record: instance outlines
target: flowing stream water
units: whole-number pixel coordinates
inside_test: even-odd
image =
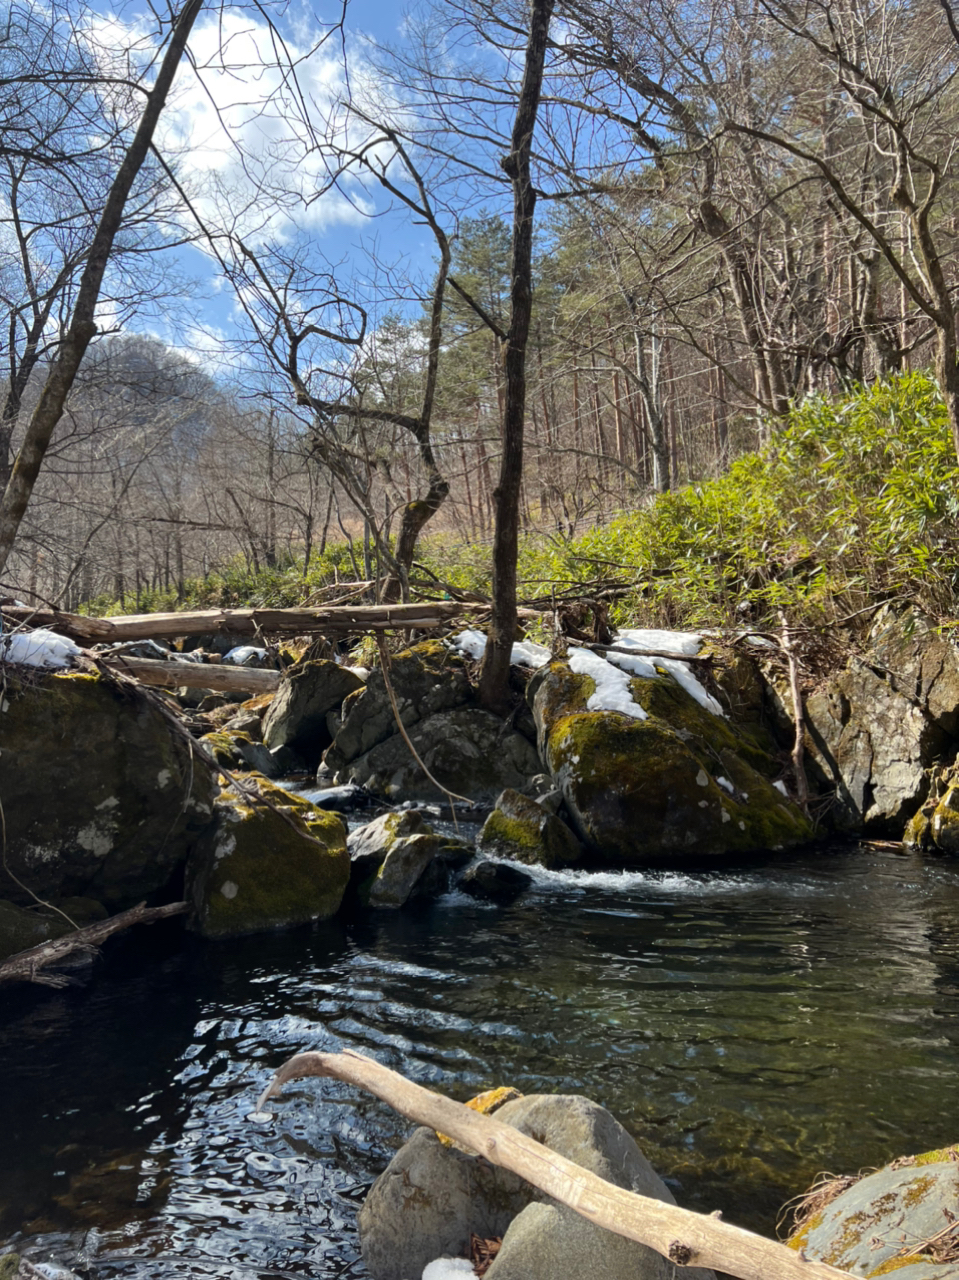
[[[257,1095],[284,1058],[303,1049],[352,1047],[459,1099],[507,1082],[526,1092],[580,1092],[606,1105],[629,1129],[684,1204],[769,1233],[778,1207],[822,1170],[851,1171],[959,1139],[959,863],[847,846],[719,870],[602,875],[537,873],[536,887],[508,908],[480,905],[457,893],[414,909],[218,944],[186,938],[178,924],[156,926],[111,942],[89,983],[62,991],[6,989],[0,997],[0,1238],[96,1277],[362,1277],[354,1216],[367,1188],[411,1128],[384,1105],[334,1081],[305,1081],[289,1087],[268,1121],[251,1119]]]

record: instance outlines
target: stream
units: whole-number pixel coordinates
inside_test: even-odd
[[[289,1086],[267,1121],[249,1118],[273,1069],[297,1050],[353,1047],[459,1100],[501,1083],[530,1092],[581,1092],[607,1106],[633,1134],[682,1204],[772,1234],[779,1206],[822,1170],[849,1172],[959,1139],[959,863],[847,844],[718,870],[608,874],[537,872],[534,888],[509,907],[482,905],[457,892],[404,911],[221,943],[202,942],[171,921],[112,941],[88,982],[65,990],[4,989],[0,1033],[0,1240],[95,1277],[365,1277],[354,1228],[357,1205],[411,1127],[382,1104],[337,1082],[312,1080]]]

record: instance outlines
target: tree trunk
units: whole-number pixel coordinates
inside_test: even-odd
[[[495,515],[492,582],[493,606],[479,682],[479,700],[488,710],[505,711],[509,705],[509,676],[511,651],[517,625],[516,570],[518,551],[518,520],[523,461],[526,385],[526,361],[532,302],[532,241],[536,193],[532,184],[530,165],[532,139],[541,95],[548,35],[555,0],[531,0],[524,74],[512,133],[511,152],[501,163],[511,180],[514,202],[510,292],[511,309],[504,358],[506,388],[502,435],[502,452],[499,481],[495,494]]]
[[[61,418],[67,398],[89,344],[97,331],[95,313],[102,283],[133,184],[149,152],[160,115],[164,107],[191,30],[204,0],[188,0],[172,29],[170,40],[140,122],[111,185],[79,286],[76,305],[55,362],[50,371],[27,429],[9,481],[0,503],[0,576],[6,566],[54,430]]]

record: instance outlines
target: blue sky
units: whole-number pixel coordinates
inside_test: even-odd
[[[352,186],[352,202],[334,191],[307,205],[304,201],[324,179],[323,167],[297,141],[298,130],[274,108],[260,109],[279,82],[266,23],[253,9],[211,9],[198,20],[189,46],[201,70],[196,74],[184,63],[178,75],[175,97],[160,127],[163,152],[178,156],[180,169],[193,183],[198,208],[212,227],[236,220],[248,242],[259,246],[273,240],[290,249],[307,241],[339,269],[345,281],[353,273],[369,278],[367,249],[375,247],[380,259],[395,265],[397,276],[429,277],[435,256],[432,234],[414,225],[407,211],[388,212],[384,197],[371,187]],[[170,307],[165,316],[144,317],[140,327],[202,360],[216,362],[217,337],[233,338],[240,317],[233,289],[224,283],[208,251],[188,246],[172,251],[180,267],[192,280],[188,298]],[[375,103],[381,88],[369,68],[370,41],[396,41],[402,37],[403,11],[386,0],[349,0],[346,23],[350,83],[355,97]],[[318,116],[344,91],[341,44],[334,38],[298,68],[299,87],[316,106]],[[316,28],[291,8],[284,18],[284,34],[294,55],[303,54],[315,37]],[[277,200],[248,209],[254,190],[246,175],[252,169],[277,186]],[[400,309],[401,290],[393,307]]]

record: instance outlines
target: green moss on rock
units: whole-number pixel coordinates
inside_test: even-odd
[[[533,800],[512,789],[507,789],[498,798],[496,807],[486,820],[477,843],[483,852],[531,865],[541,865],[552,868],[565,866],[579,861],[583,851],[577,839],[561,819],[546,810]]]
[[[194,926],[207,937],[234,936],[325,919],[337,912],[349,879],[350,864],[346,846],[346,830],[340,818],[261,780],[258,789],[276,808],[255,805],[226,791],[218,798],[216,827],[197,849],[188,866],[188,890],[194,905]]]
[[[543,759],[561,790],[578,835],[606,860],[628,865],[789,847],[812,839],[812,826],[795,805],[768,781],[780,771],[778,762],[725,718],[710,713],[664,671],[658,678],[634,678],[630,685],[636,702],[648,713],[644,720],[616,712],[590,712],[586,704],[595,687],[589,676],[573,674],[565,663],[552,663],[533,683],[533,702]]]

